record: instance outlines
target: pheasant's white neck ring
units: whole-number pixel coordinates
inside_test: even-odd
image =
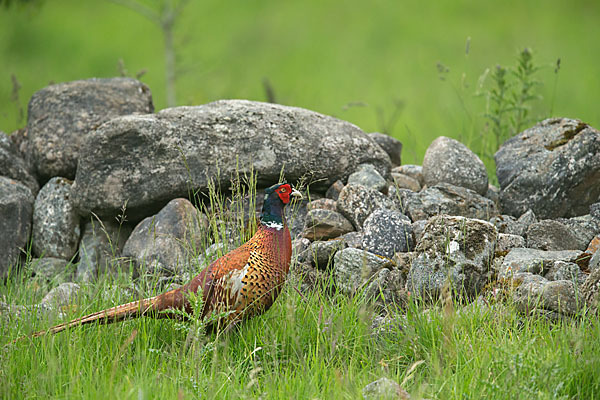
[[[270,221],[264,221],[263,220],[262,225],[268,228],[273,228],[279,231],[279,230],[283,229],[283,225],[284,226],[282,222]]]

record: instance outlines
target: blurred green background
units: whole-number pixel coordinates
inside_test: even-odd
[[[481,76],[496,65],[514,65],[519,51],[526,47],[533,49],[535,63],[542,68],[536,77],[542,84],[537,91],[543,98],[532,103],[532,117],[565,116],[581,119],[600,129],[600,1],[537,1],[507,0],[500,2],[465,0],[409,1],[254,0],[238,1],[190,1],[175,27],[175,45],[177,52],[177,105],[196,105],[224,98],[267,99],[264,83],[267,79],[278,103],[306,108],[353,122],[366,131],[385,131],[404,142],[403,163],[421,163],[426,146],[440,134],[456,138],[478,151],[486,135],[486,96],[475,96]],[[124,68],[131,77],[141,70],[147,71],[140,79],[152,89],[156,110],[166,107],[165,68],[162,31],[141,15],[121,5],[101,0],[47,0],[26,8],[15,4],[0,9],[0,130],[9,132],[26,124],[20,115],[32,94],[49,83],[96,77],[118,76]],[[554,71],[558,57],[562,60],[558,74]],[[13,75],[20,85],[17,99]],[[485,159],[489,169],[494,168],[489,158]]]

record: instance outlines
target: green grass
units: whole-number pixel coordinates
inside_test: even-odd
[[[422,306],[411,304],[406,311],[402,329],[396,326],[387,333],[374,336],[370,330],[371,310],[360,295],[352,299],[337,293],[325,295],[322,289],[300,295],[294,288],[299,284],[291,282],[269,312],[228,333],[212,334],[189,341],[186,333],[171,321],[146,318],[110,325],[93,325],[71,329],[59,334],[21,342],[3,348],[0,358],[0,398],[30,398],[232,398],[307,399],[360,398],[362,387],[383,375],[399,382],[416,398],[457,399],[563,398],[592,399],[600,397],[600,323],[594,318],[551,324],[542,319],[529,319],[521,316],[510,306],[495,305],[494,311],[484,307],[460,308],[450,313],[437,306],[425,311]],[[132,300],[119,291],[129,283],[125,279],[105,280],[96,285],[85,287],[75,306],[67,309],[70,318]],[[4,320],[0,329],[1,345],[23,334],[49,327],[54,321],[26,314],[19,318]],[[0,288],[0,294],[13,303],[29,304],[39,301],[16,276]]]
[[[383,110],[385,120],[391,117],[396,99],[404,103],[404,110],[389,132],[404,142],[404,163],[421,163],[425,149],[436,136],[444,135],[460,139],[468,145],[485,131],[485,100],[474,96],[478,79],[486,70],[497,65],[512,65],[519,51],[525,47],[533,48],[538,63],[544,66],[538,79],[544,83],[540,90],[544,100],[537,102],[530,115],[535,118],[552,115],[580,118],[596,127],[600,127],[600,112],[597,106],[600,89],[598,38],[600,34],[600,2],[585,0],[565,1],[547,0],[490,2],[444,0],[429,4],[416,1],[377,0],[373,2],[353,1],[343,4],[330,0],[287,2],[261,0],[236,3],[209,0],[191,3],[176,33],[180,47],[179,64],[184,71],[177,85],[179,104],[201,104],[221,98],[243,98],[265,100],[262,78],[268,78],[275,90],[277,100],[284,104],[304,107],[351,121],[367,131],[381,130],[385,124],[378,119],[378,108]],[[157,109],[165,107],[164,70],[161,35],[153,25],[133,12],[108,2],[85,0],[64,0],[57,2],[47,0],[38,10],[0,9],[0,129],[9,132],[25,123],[17,121],[18,109],[10,100],[11,74],[15,74],[22,86],[19,104],[24,107],[31,94],[53,81],[58,82],[98,76],[116,76],[120,58],[131,75],[144,68],[148,72],[141,78],[152,88]],[[450,69],[446,81],[440,81],[436,66],[439,61]],[[561,70],[555,86],[554,64],[559,57],[562,61]],[[470,36],[470,52],[465,54],[465,43]],[[345,107],[355,101],[368,106]]]

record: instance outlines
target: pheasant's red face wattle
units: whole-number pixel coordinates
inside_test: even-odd
[[[292,192],[292,188],[290,184],[284,184],[282,185],[276,189],[276,191],[279,197],[284,204],[289,204],[290,200],[290,196]]]

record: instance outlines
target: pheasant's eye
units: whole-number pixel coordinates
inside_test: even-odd
[[[286,189],[285,188],[281,188],[280,191],[281,193],[285,193],[286,191]]]

